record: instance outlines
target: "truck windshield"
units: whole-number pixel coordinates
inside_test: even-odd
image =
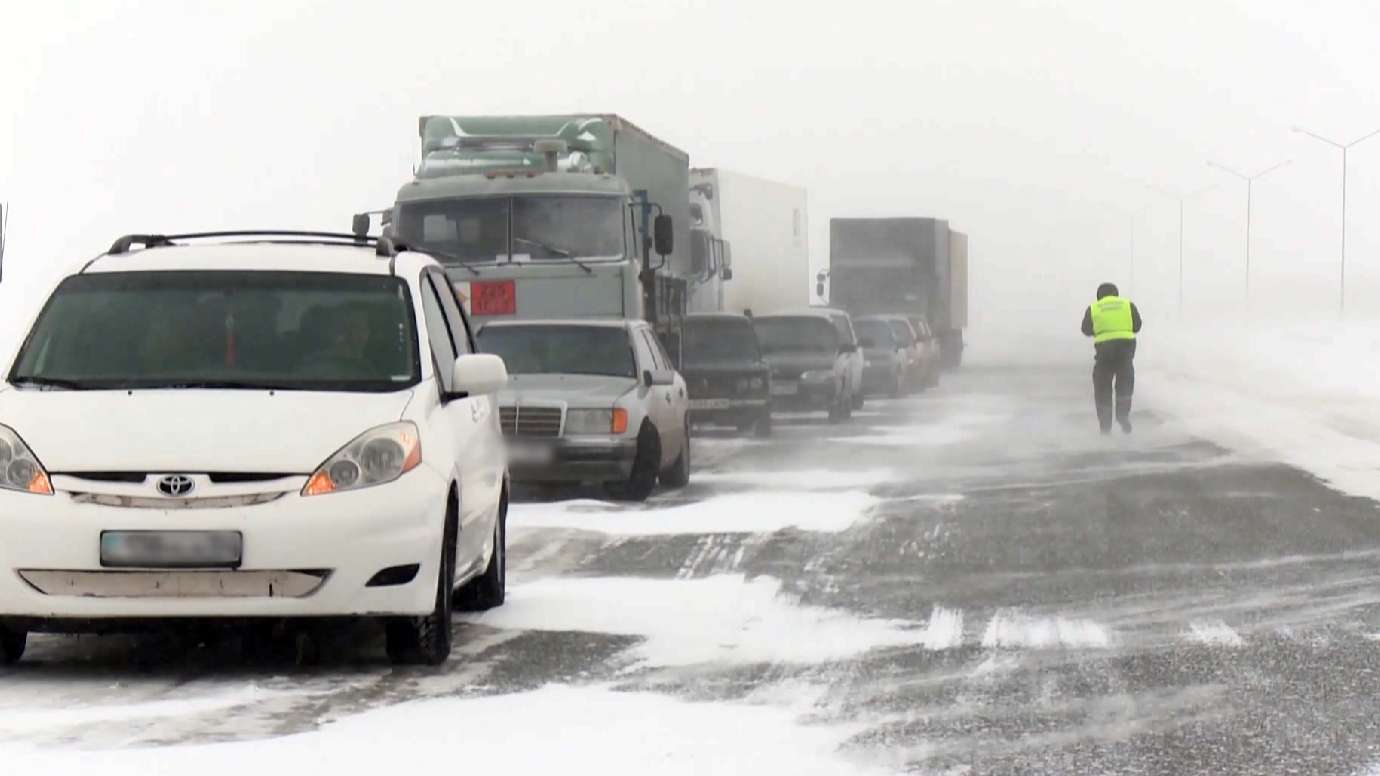
[[[762,352],[767,353],[794,351],[836,353],[839,347],[839,338],[835,327],[825,319],[808,316],[784,316],[754,319],[754,326]]]
[[[621,198],[610,196],[582,196],[531,195],[515,197],[481,198],[459,198],[405,203],[399,207],[398,230],[403,243],[436,253],[441,259],[469,263],[490,263],[609,258],[624,256],[624,211]]]
[[[621,327],[551,324],[547,325],[490,326],[483,328],[477,339],[480,351],[498,355],[503,358],[510,374],[567,374],[598,375],[633,378],[636,374],[632,347],[627,331]]]
[[[217,388],[350,391],[396,391],[420,380],[411,298],[402,280],[385,276],[298,272],[161,271],[89,274],[68,277],[53,293],[21,350],[9,379],[14,384],[68,389]]]
[[[731,320],[702,320],[690,321],[685,324],[682,355],[686,364],[730,363],[759,362],[760,356],[756,335],[751,324],[746,320]]]
[[[893,340],[892,330],[887,322],[879,320],[862,320],[853,322],[858,338],[871,340],[873,348],[890,349],[894,348],[896,344]]]

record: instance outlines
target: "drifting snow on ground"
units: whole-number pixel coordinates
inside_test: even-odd
[[[33,695],[11,696],[0,709],[0,730],[5,734],[20,734],[124,720],[159,720],[219,712],[294,693],[264,690],[252,684],[225,688],[220,691],[198,696],[180,697],[175,699],[105,704],[78,701],[62,706],[37,704]]]
[[[693,479],[697,483],[744,485],[777,490],[812,490],[865,489],[895,481],[899,476],[889,468],[860,470],[823,470],[757,471],[745,469],[733,471],[696,473]]]
[[[694,580],[666,580],[635,578],[550,578],[512,586],[504,607],[469,618],[471,622],[502,629],[575,631],[641,636],[646,640],[632,650],[632,657],[649,666],[681,666],[713,662],[723,664],[764,663],[813,663],[845,659],[877,647],[914,644],[918,634],[904,629],[905,623],[860,618],[838,610],[800,605],[782,592],[779,580],[764,576],[749,580],[742,575],[722,575]]]
[[[1228,447],[1259,454],[1264,459],[1283,461],[1318,476],[1336,488],[1353,495],[1380,499],[1380,358],[1380,325],[1331,322],[1324,325],[1238,328],[1216,327],[1207,332],[1186,328],[1164,330],[1143,337],[1137,400],[1169,410],[1177,424]]]
[[[799,724],[798,717],[807,710],[760,705],[690,703],[655,694],[618,692],[602,687],[549,686],[532,692],[483,698],[425,701],[403,704],[352,716],[310,733],[250,742],[94,751],[37,749],[25,746],[0,745],[4,772],[62,776],[99,773],[103,776],[224,775],[295,773],[386,774],[459,770],[473,773],[554,774],[586,773],[694,775],[707,774],[844,774],[865,772],[860,765],[842,758],[838,748],[854,731],[847,728]]]
[[[1111,637],[1106,628],[1092,620],[1030,615],[1016,610],[1003,610],[995,613],[989,621],[982,639],[982,647],[993,648],[1103,648],[1110,646]]]
[[[632,508],[591,500],[545,503],[515,504],[510,507],[509,522],[513,527],[574,528],[621,535],[668,535],[714,533],[764,533],[792,528],[814,532],[841,532],[865,517],[880,500],[864,492],[854,491],[809,493],[761,491],[728,495],[675,506]]]

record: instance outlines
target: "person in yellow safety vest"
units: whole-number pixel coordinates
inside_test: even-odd
[[[1128,299],[1121,297],[1116,286],[1111,283],[1102,283],[1097,290],[1097,300],[1085,310],[1081,328],[1083,335],[1094,338],[1095,360],[1093,372],[1094,398],[1097,415],[1102,434],[1110,433],[1114,416],[1123,431],[1128,434],[1132,431],[1130,416],[1135,380],[1134,361],[1137,334],[1141,331],[1142,321],[1138,307]]]

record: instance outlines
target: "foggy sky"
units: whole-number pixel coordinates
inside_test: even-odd
[[[345,229],[351,212],[388,205],[417,158],[416,116],[423,113],[616,112],[690,153],[694,166],[716,166],[803,185],[810,191],[811,261],[826,264],[830,216],[921,215],[943,217],[970,235],[974,337],[1076,339],[1076,321],[1098,281],[1114,280],[1129,288],[1151,322],[1177,315],[1177,204],[1145,184],[1188,190],[1216,185],[1186,208],[1186,311],[1210,319],[1237,315],[1242,297],[1245,184],[1205,166],[1206,159],[1253,171],[1287,158],[1294,162],[1254,186],[1253,316],[1336,316],[1340,153],[1289,132],[1294,123],[1347,141],[1379,128],[1380,7],[1369,0],[1317,3],[1268,0],[992,2],[568,2],[219,3],[210,11],[174,3],[0,2],[0,196],[14,205],[1,301],[8,318],[31,293],[127,232],[256,227]],[[1380,138],[1353,150],[1350,181],[1349,310],[1355,317],[1380,313]]]

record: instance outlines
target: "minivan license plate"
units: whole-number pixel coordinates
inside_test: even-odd
[[[242,560],[243,538],[239,531],[103,531],[100,537],[101,566],[111,568],[238,568]]]

